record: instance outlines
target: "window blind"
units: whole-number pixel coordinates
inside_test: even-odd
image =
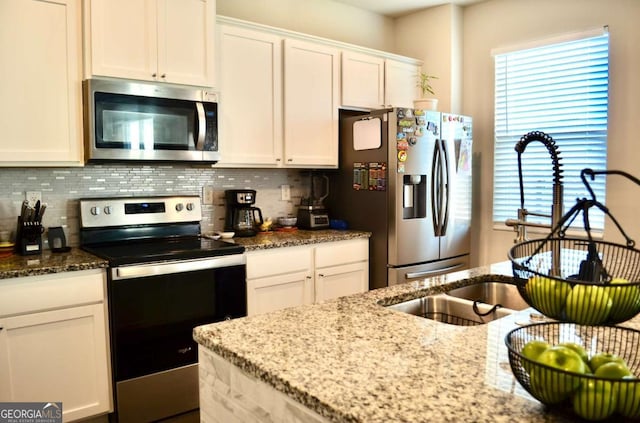
[[[559,148],[563,172],[564,195],[563,200],[565,214],[575,203],[577,198],[590,197],[580,178],[580,170],[589,167],[595,170],[606,169],[608,99],[608,34],[495,55],[495,131],[493,220],[495,224],[503,224],[505,220],[517,217],[517,210],[520,206],[517,157],[514,147],[522,136],[532,131],[542,131],[551,136]],[[541,142],[531,142],[522,155],[525,208],[531,212],[550,214],[552,201],[552,164],[550,155]],[[604,215],[593,207],[589,213],[591,228],[596,231],[604,229]],[[591,185],[598,200],[605,203],[605,177],[599,176]],[[549,219],[530,216],[528,221],[550,223]],[[583,228],[582,214],[571,227]]]

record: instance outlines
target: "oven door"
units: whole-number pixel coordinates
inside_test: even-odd
[[[193,328],[199,325],[246,316],[246,269],[244,255],[238,254],[204,259],[117,267],[110,270],[109,291],[109,303],[113,368],[116,392],[116,410],[119,422],[155,420],[198,408],[197,344],[192,337]]]

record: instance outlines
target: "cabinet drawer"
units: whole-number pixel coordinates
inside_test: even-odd
[[[305,246],[303,247],[288,247],[270,251],[259,251],[246,253],[247,279],[251,279],[282,274],[298,272],[310,271],[312,267],[312,248]]]
[[[369,244],[368,239],[356,239],[351,240],[335,242],[318,245],[315,250],[315,267],[319,268],[361,261],[368,260],[369,250]]]
[[[104,283],[106,274],[102,268],[83,271],[65,272],[47,275],[13,278],[0,280],[0,317],[68,307],[77,305],[104,302]]]

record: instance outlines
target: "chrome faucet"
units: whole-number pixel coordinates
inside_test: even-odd
[[[527,240],[527,227],[535,227],[548,228],[552,231],[555,231],[563,215],[563,200],[562,167],[559,149],[552,137],[543,132],[537,131],[533,131],[523,136],[515,146],[515,149],[518,154],[518,170],[520,194],[520,207],[518,210],[517,219],[509,219],[504,222],[508,226],[512,226],[517,233],[514,243],[523,242]],[[551,215],[529,212],[525,207],[521,157],[527,146],[531,141],[540,141],[547,149],[551,156],[553,171],[553,186]],[[550,218],[550,224],[527,222],[528,215]],[[555,246],[553,249],[553,260],[552,269],[560,270],[560,255]]]

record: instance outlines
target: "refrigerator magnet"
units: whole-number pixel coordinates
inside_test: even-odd
[[[408,144],[412,146],[416,145],[417,143],[417,138],[413,136],[408,139]]]
[[[397,166],[397,173],[405,173],[405,167],[404,163],[400,162],[399,162]]]
[[[414,115],[417,116],[421,116],[425,115],[425,113],[423,109],[417,109],[414,111]]]
[[[423,128],[421,127],[417,127],[415,130],[415,136],[418,136],[419,137],[423,135]]]
[[[399,132],[396,137],[397,141],[403,140],[406,139],[406,134],[403,132]]]
[[[407,159],[407,151],[403,150],[399,151],[398,152],[398,160],[401,162],[405,162]]]
[[[397,150],[400,151],[408,150],[410,141],[409,142],[406,140],[401,140],[397,142]],[[412,136],[411,138],[413,138]]]
[[[404,109],[401,108],[397,110],[397,118],[399,119],[403,119],[405,117],[405,113]]]

